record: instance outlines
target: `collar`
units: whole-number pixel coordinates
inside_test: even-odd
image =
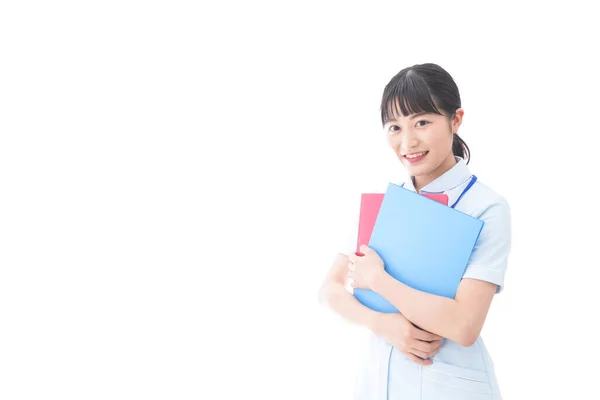
[[[421,189],[421,192],[432,193],[443,193],[451,190],[463,184],[470,179],[472,175],[465,162],[461,157],[455,156],[457,163],[449,170]],[[405,188],[416,192],[413,181],[412,175],[405,183]]]

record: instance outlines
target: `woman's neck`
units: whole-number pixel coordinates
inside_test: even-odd
[[[435,170],[428,174],[410,178],[413,180],[413,184],[417,193],[419,193],[421,190],[423,188],[435,180],[454,167],[457,163],[454,155],[452,154]]]

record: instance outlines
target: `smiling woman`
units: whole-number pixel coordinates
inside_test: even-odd
[[[388,144],[397,155],[411,176],[419,176],[419,186],[416,186],[417,191],[453,166],[455,156],[462,158],[468,165],[470,156],[469,148],[459,136],[457,132],[462,122],[464,111],[461,107],[461,102],[458,89],[451,77],[433,68],[427,70],[428,75],[424,74],[426,66],[422,66],[419,74],[417,68],[405,70],[398,74],[385,88],[381,106],[381,120],[387,134]]]
[[[361,257],[355,255],[356,235],[350,235],[348,244],[339,249],[319,292],[320,301],[348,320],[368,328],[371,333],[367,359],[360,370],[356,399],[436,399],[501,399],[492,361],[480,336],[490,306],[495,294],[502,291],[511,243],[511,222],[510,209],[506,199],[478,180],[467,167],[470,155],[468,146],[457,134],[464,115],[457,86],[451,76],[437,64],[422,64],[403,69],[385,87],[381,104],[381,119],[389,146],[408,173],[409,178],[404,185],[406,189],[424,194],[445,194],[453,208],[483,221],[484,225],[453,300],[419,291],[394,279],[386,272],[384,263],[375,250],[365,246],[360,247]],[[390,302],[400,313],[382,314],[365,307],[343,288],[349,274],[353,286],[373,290]]]

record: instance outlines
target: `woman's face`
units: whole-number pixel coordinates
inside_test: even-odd
[[[432,113],[419,113],[406,116],[399,115],[385,124],[384,128],[389,145],[411,176],[415,177],[421,188],[451,168],[456,163],[452,151],[453,135],[461,124],[464,111],[458,108],[455,114],[451,119],[449,116]]]

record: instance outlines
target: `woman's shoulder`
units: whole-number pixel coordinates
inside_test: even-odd
[[[485,213],[510,213],[510,205],[508,199],[498,191],[494,189],[485,182],[478,179],[476,183],[473,187],[473,194],[471,197],[473,204],[478,210],[477,214],[481,215]]]
[[[490,186],[484,181],[478,179],[474,187],[478,190],[480,196],[482,196],[490,200],[498,202],[508,202],[505,196],[498,191],[494,189]]]

